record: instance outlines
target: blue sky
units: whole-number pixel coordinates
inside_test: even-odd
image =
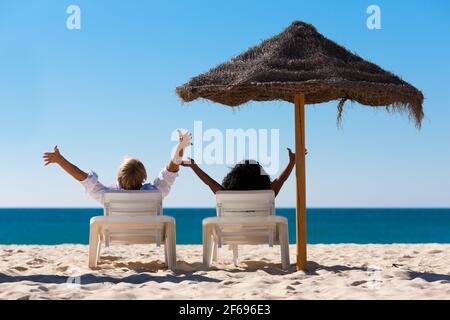
[[[150,176],[154,176],[169,158],[173,145],[169,135],[177,127],[193,129],[194,120],[202,120],[204,128],[280,129],[281,164],[288,162],[284,147],[294,145],[294,106],[284,102],[251,103],[235,111],[215,103],[199,102],[182,105],[174,92],[175,87],[267,38],[280,32],[294,20],[310,22],[323,34],[364,57],[397,74],[423,91],[426,98],[424,106],[426,115],[421,132],[404,115],[390,114],[384,110],[349,104],[345,112],[343,129],[336,128],[336,102],[307,106],[307,198],[309,207],[450,207],[450,113],[449,102],[450,6],[449,1],[287,1],[99,1],[49,1],[0,0],[0,178],[0,207],[90,207],[98,205],[85,195],[80,185],[56,166],[44,167],[40,155],[57,144],[65,156],[85,170],[94,169],[106,184],[114,184],[116,170],[125,154],[140,158],[146,165]],[[164,205],[172,207],[194,207],[213,206],[214,199],[210,191],[188,170],[183,170]],[[380,5],[382,15],[382,30],[368,30],[366,8],[372,4]],[[292,175],[277,199],[279,206],[295,206],[295,186]],[[81,30],[68,30],[66,7],[76,3],[81,9]],[[212,176],[220,180],[229,169],[224,165],[203,166]]]

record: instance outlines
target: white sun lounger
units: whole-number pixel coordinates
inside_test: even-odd
[[[162,215],[162,194],[158,191],[117,191],[104,193],[104,216],[93,217],[90,222],[89,259],[89,268],[96,268],[100,255],[101,244],[104,243],[106,247],[113,243],[128,244],[147,244],[156,243],[157,247],[164,243],[165,250],[165,259],[166,263],[170,269],[176,268],[176,249],[175,218]]]
[[[217,217],[207,218],[203,220],[203,262],[206,267],[210,266],[212,262],[217,260],[218,248],[225,244],[230,246],[233,251],[233,260],[236,265],[238,262],[238,245],[243,244],[268,244],[272,247],[275,243],[280,245],[282,266],[286,270],[290,264],[289,258],[288,225],[286,217],[275,216],[274,192],[270,190],[263,190],[261,191],[221,191],[216,193]]]

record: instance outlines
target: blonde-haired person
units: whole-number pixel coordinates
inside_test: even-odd
[[[163,197],[167,196],[177,176],[185,148],[191,145],[191,135],[188,131],[183,135],[179,130],[179,142],[175,154],[168,164],[161,170],[157,178],[151,183],[144,183],[147,179],[147,173],[144,165],[140,160],[133,158],[125,158],[118,170],[117,177],[117,185],[112,187],[106,187],[99,181],[96,173],[92,171],[86,173],[70,162],[62,156],[56,145],[53,152],[48,152],[43,155],[45,165],[53,163],[57,164],[62,168],[70,175],[82,184],[88,194],[102,204],[103,193],[115,190],[158,190],[162,192]]]

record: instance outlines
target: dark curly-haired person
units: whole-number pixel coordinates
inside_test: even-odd
[[[257,190],[273,190],[276,196],[291,173],[295,165],[295,155],[290,148],[288,148],[289,158],[289,163],[278,178],[272,181],[261,165],[257,162],[253,160],[245,160],[235,165],[224,178],[221,185],[207,174],[197,165],[193,159],[189,158],[189,160],[183,162],[181,165],[186,167],[190,167],[203,182],[211,189],[214,194],[219,191],[226,190],[230,191]]]

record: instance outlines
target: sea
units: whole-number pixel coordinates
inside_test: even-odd
[[[307,243],[314,244],[353,243],[358,244],[421,243],[450,243],[450,209],[441,209],[407,208],[403,209],[375,208],[308,208],[307,213]],[[102,209],[74,208],[2,208],[0,212],[0,244],[34,244],[43,245],[66,244],[87,244],[89,237],[89,221],[91,217],[103,215]],[[215,208],[165,208],[163,214],[173,216],[176,220],[176,230],[177,244],[202,244],[202,219],[216,215]],[[295,243],[295,209],[289,208],[279,208],[276,215],[288,217],[290,243]]]

